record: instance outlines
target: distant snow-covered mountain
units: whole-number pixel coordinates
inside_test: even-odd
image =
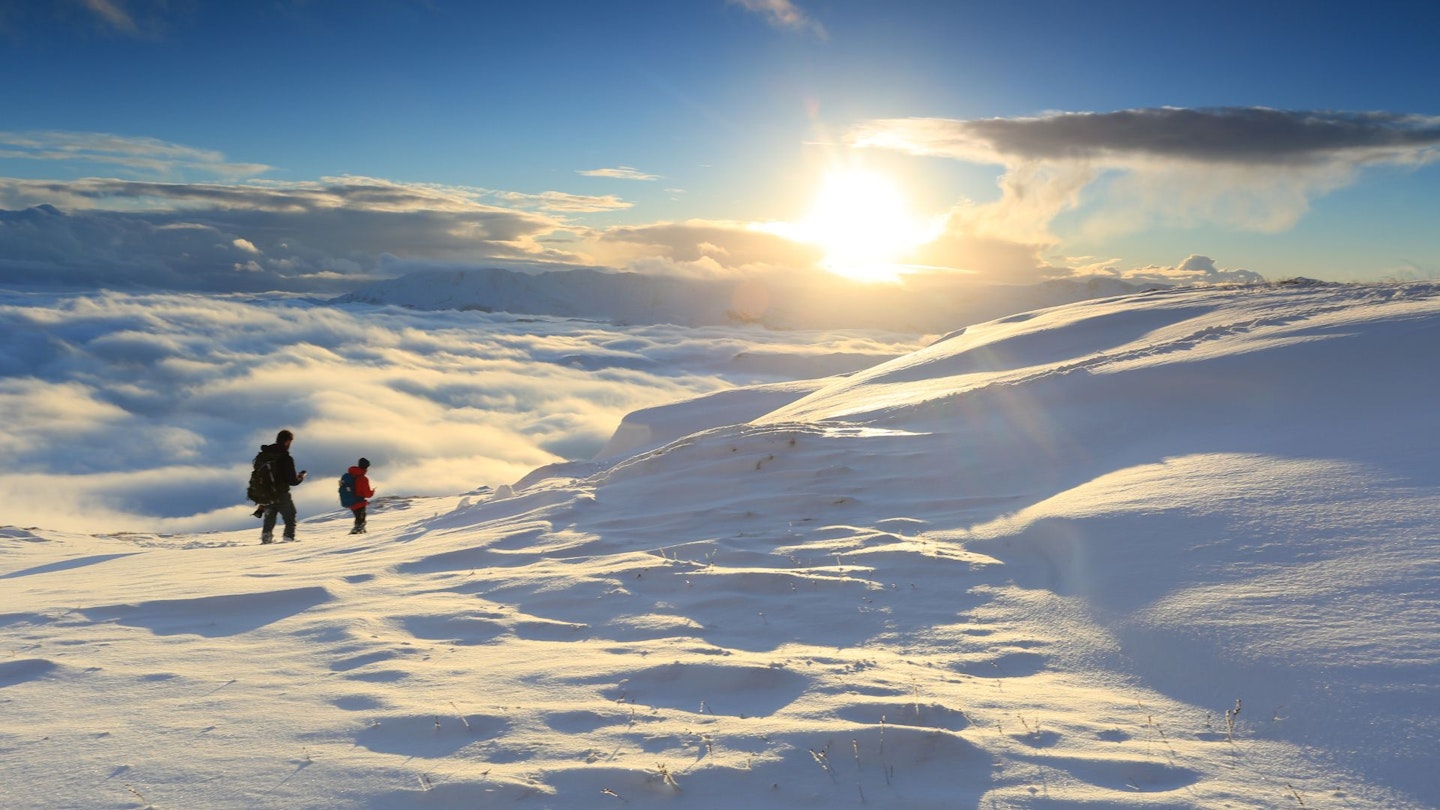
[[[1054,280],[1032,285],[1002,285],[973,282],[962,276],[916,275],[894,284],[865,284],[831,276],[802,275],[739,279],[689,278],[581,269],[532,273],[495,268],[420,271],[373,284],[336,299],[340,302],[390,304],[419,309],[463,309],[600,320],[624,324],[670,323],[689,327],[752,323],[779,329],[851,328],[912,332],[942,332],[1018,312],[1135,292],[1143,287],[1115,279]]]

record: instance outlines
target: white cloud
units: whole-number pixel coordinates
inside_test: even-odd
[[[43,461],[46,449],[58,441],[73,439],[84,441],[101,437],[129,416],[124,409],[98,398],[95,391],[82,383],[71,381],[51,382],[30,377],[0,378],[0,420],[6,427],[0,438],[0,450],[9,458],[35,456],[38,461]]]
[[[1078,258],[1069,260],[1077,275],[1119,278],[1131,283],[1173,286],[1226,284],[1249,284],[1265,281],[1260,274],[1241,268],[1221,268],[1211,257],[1192,254],[1178,264],[1172,267],[1154,265],[1121,269],[1114,260],[1099,260]]]
[[[578,173],[585,176],[618,179],[649,181],[661,179],[659,175],[644,173],[633,167],[623,165],[618,167],[579,171]]]

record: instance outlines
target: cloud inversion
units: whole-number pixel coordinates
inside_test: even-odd
[[[787,380],[808,366],[834,374],[837,358],[852,370],[915,348],[919,337],[661,326],[618,328],[593,323],[468,312],[423,312],[363,305],[327,307],[275,296],[256,300],[192,295],[103,293],[56,295],[0,293],[0,452],[6,460],[0,483],[5,523],[95,530],[184,531],[253,526],[242,503],[249,458],[282,427],[296,431],[296,458],[314,477],[295,491],[304,514],[337,509],[332,479],[362,455],[376,462],[372,475],[384,495],[452,493],[511,483],[542,464],[593,457],[629,411],[745,383]]]

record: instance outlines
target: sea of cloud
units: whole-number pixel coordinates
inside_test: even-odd
[[[232,529],[255,524],[243,496],[250,458],[283,427],[296,432],[293,455],[312,478],[294,491],[302,516],[338,508],[333,480],[362,455],[372,460],[372,479],[381,495],[450,494],[514,482],[538,466],[595,456],[630,411],[741,385],[846,373],[915,349],[927,339],[911,334],[791,331],[746,328],[618,327],[595,322],[461,311],[420,311],[364,304],[339,305],[292,295],[0,291],[0,524],[77,531],[187,532]]]

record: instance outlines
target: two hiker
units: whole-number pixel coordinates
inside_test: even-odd
[[[290,430],[280,430],[274,444],[262,446],[254,460],[247,496],[258,505],[253,515],[262,518],[261,544],[271,544],[277,516],[284,524],[282,539],[287,542],[294,541],[297,520],[296,509],[289,489],[303,482],[308,474],[305,470],[296,471],[294,461],[289,452],[294,436]],[[342,505],[354,512],[354,525],[350,533],[358,534],[366,532],[366,509],[369,500],[375,493],[367,477],[370,462],[364,457],[340,478],[339,493]]]

